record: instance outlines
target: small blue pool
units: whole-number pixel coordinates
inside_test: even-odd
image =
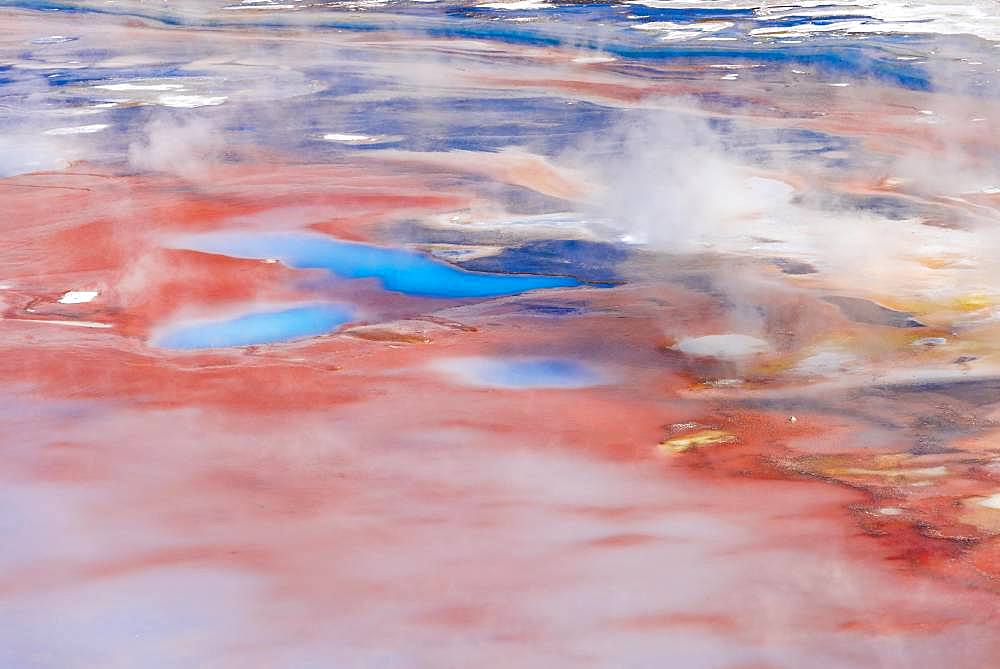
[[[154,346],[171,349],[196,349],[246,346],[286,341],[325,334],[350,321],[354,313],[347,307],[329,304],[318,304],[275,310],[253,312],[226,320],[186,323],[167,329],[152,340]]]
[[[562,358],[522,357],[511,358],[491,357],[463,357],[437,361],[434,366],[439,370],[457,378],[464,384],[514,389],[532,389],[555,388],[571,389],[598,385],[606,381],[603,375],[584,363],[572,359]]]

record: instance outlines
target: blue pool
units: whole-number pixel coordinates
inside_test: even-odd
[[[193,349],[235,347],[279,342],[325,334],[350,320],[354,313],[347,307],[329,304],[319,304],[248,313],[231,319],[205,322],[191,322],[171,328],[154,337],[152,342],[155,346],[172,349]]]
[[[468,298],[510,295],[536,289],[578,286],[581,282],[571,277],[477,272],[464,270],[434,259],[422,253],[340,240],[317,233],[268,233],[218,232],[186,236],[176,242],[175,247],[242,258],[275,259],[295,268],[320,268],[340,277],[353,279],[376,278],[386,290],[424,297]]]
[[[567,358],[529,357],[463,357],[437,361],[434,366],[439,370],[455,377],[465,384],[512,389],[581,388],[605,383],[604,376],[584,363]]]

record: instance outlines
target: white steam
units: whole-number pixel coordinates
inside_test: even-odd
[[[762,178],[726,152],[717,133],[702,118],[667,112],[636,112],[606,138],[583,151],[592,156],[583,164],[599,166],[595,181],[603,185],[591,203],[597,215],[620,234],[623,240],[663,249],[684,252],[699,250],[723,237],[749,232],[749,221],[787,203],[792,188],[780,181]]]
[[[163,172],[190,180],[199,180],[206,177],[211,167],[221,159],[225,146],[223,136],[215,124],[203,118],[191,118],[180,120],[159,118],[149,122],[144,131],[144,139],[131,143],[128,149],[128,160],[131,167],[138,170]]]

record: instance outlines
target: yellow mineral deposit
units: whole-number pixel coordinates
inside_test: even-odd
[[[736,441],[736,436],[726,431],[715,429],[705,429],[666,439],[659,444],[659,449],[662,453],[671,454],[677,454],[701,447],[731,443]]]

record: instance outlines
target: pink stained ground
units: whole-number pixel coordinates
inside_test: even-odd
[[[967,469],[976,449],[958,456],[901,457],[899,436],[843,414],[753,410],[724,400],[729,390],[704,388],[669,348],[669,336],[712,331],[712,302],[672,283],[547,291],[544,298],[587,303],[591,311],[554,320],[525,315],[512,307],[538,295],[446,308],[432,320],[398,320],[315,340],[246,350],[172,353],[148,349],[142,341],[150,326],[174,308],[173,295],[208,305],[270,290],[290,268],[144,246],[159,233],[210,226],[216,208],[163,197],[156,181],[68,174],[44,178],[75,187],[16,231],[30,240],[13,262],[28,268],[43,257],[65,273],[33,279],[32,292],[8,290],[0,373],[8,388],[4,416],[6,505],[15,512],[0,590],[13,631],[9,654],[37,659],[39,666],[130,666],[152,653],[163,666],[203,661],[213,666],[644,666],[663,661],[689,667],[873,666],[986,667],[996,652],[995,542],[956,543],[936,535],[965,529],[948,502],[989,492],[991,475]],[[582,356],[599,362],[611,382],[583,389],[508,390],[468,386],[431,368],[435,360],[529,352]],[[879,458],[904,458],[903,469],[951,466],[947,477],[913,476],[934,482],[934,494],[910,498],[902,515],[881,515],[884,476],[835,473],[838,468],[890,468]],[[865,335],[822,304],[777,293],[770,298],[777,330],[820,310],[833,330]],[[138,228],[125,219],[89,219],[114,189],[127,189],[135,209],[162,213]],[[656,444],[693,431],[688,422],[728,431],[735,441],[671,453]],[[69,306],[54,302],[68,275],[105,289],[95,302]],[[7,186],[27,209],[38,195],[12,181]],[[112,328],[86,328],[41,321],[107,322]],[[217,177],[218,188],[247,176],[232,170]],[[284,167],[267,177],[302,180],[294,168]],[[373,229],[358,221],[350,232],[362,238]],[[36,636],[58,628],[58,644]],[[371,210],[392,209],[372,196]]]

